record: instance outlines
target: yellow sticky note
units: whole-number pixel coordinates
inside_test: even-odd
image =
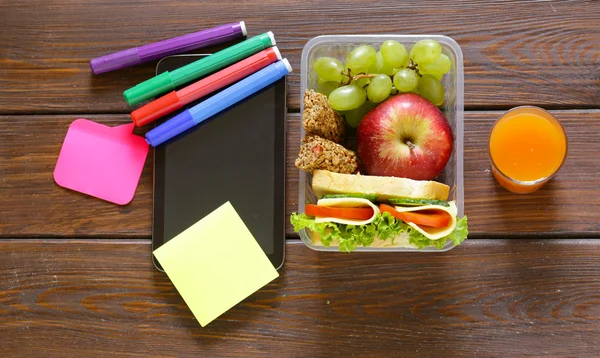
[[[256,291],[279,276],[277,271],[259,245],[231,204],[227,202],[211,213],[154,251],[155,256],[196,318],[203,327]]]

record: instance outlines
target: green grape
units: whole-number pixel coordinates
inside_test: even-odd
[[[385,63],[381,52],[377,52],[376,55],[376,60],[374,63],[368,71],[368,73],[373,74],[380,74],[393,75],[393,71],[394,71],[393,67],[390,66]]]
[[[426,75],[424,74],[430,75],[434,77],[440,81],[442,80],[443,76],[442,74],[432,73],[426,72],[419,70],[419,71],[421,75]]]
[[[322,82],[318,83],[316,90],[316,91],[325,95],[325,96],[329,96],[330,93],[335,89],[339,87],[339,82],[330,81],[328,82]]]
[[[365,114],[361,112],[363,107],[359,107],[359,108],[345,112],[344,115],[346,122],[351,128],[357,128],[364,115]]]
[[[353,83],[362,88],[363,88],[371,82],[371,79],[367,78],[361,78],[359,79],[354,81]]]
[[[409,64],[409,60],[408,53],[405,47],[401,44],[396,41],[388,40],[383,43],[380,48],[380,51],[386,64],[393,68],[400,68],[405,67]]]
[[[441,54],[435,62],[429,63],[419,64],[419,71],[422,73],[434,75],[442,75],[450,71],[451,67],[451,62],[449,58],[445,54]]]
[[[395,74],[393,79],[393,83],[396,89],[400,92],[409,92],[416,88],[419,80],[418,76],[415,71],[405,68],[400,70]]]
[[[364,72],[371,68],[376,59],[376,52],[373,47],[367,45],[363,45],[357,47],[351,51],[348,55],[346,59],[346,67],[350,69],[353,74],[357,74],[361,72]]]
[[[392,89],[392,81],[388,75],[383,74],[379,74],[371,80],[371,82],[367,88],[367,95],[370,102],[377,103],[381,102],[389,96]]]
[[[434,77],[427,74],[422,76],[419,80],[418,89],[419,94],[437,106],[441,106],[444,102],[444,90],[443,86],[439,80]]]
[[[313,67],[318,76],[322,79],[326,81],[333,81],[340,82],[342,79],[342,72],[344,69],[342,62],[334,58],[328,57],[318,57],[313,63]]]
[[[345,111],[354,109],[359,107],[365,102],[366,98],[366,93],[364,89],[354,84],[342,86],[332,91],[329,96],[329,102],[334,110],[341,111]]]
[[[442,51],[441,45],[437,41],[429,39],[425,39],[417,42],[413,45],[410,51],[410,58],[416,63],[420,66],[427,63],[431,63],[437,60],[440,55]]]
[[[357,128],[359,124],[365,115],[372,109],[376,106],[376,104],[368,101],[361,106],[355,109],[344,112],[344,116],[347,123],[351,128]]]

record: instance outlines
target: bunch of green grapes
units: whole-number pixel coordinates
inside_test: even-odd
[[[318,77],[317,91],[327,95],[332,108],[344,114],[347,122],[352,127],[357,127],[363,116],[370,110],[393,94],[410,92],[419,94],[437,106],[441,106],[444,101],[444,89],[440,79],[451,69],[451,60],[442,51],[441,45],[436,40],[426,39],[416,42],[408,52],[404,46],[396,41],[390,40],[384,42],[377,52],[372,46],[362,45],[355,48],[348,54],[344,63],[332,57],[319,57],[313,63],[313,67]]]

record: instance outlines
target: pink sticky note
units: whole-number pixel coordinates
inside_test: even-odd
[[[55,182],[61,186],[111,202],[121,205],[129,203],[133,198],[149,149],[147,142],[142,137],[132,134],[134,123],[113,127],[109,127],[95,122],[80,118],[75,120],[70,126],[66,135],[57,163],[54,173]]]

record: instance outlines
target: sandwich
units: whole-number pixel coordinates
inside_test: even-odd
[[[358,247],[405,247],[421,249],[428,247],[443,248],[450,240],[453,245],[458,245],[466,239],[468,233],[466,217],[458,218],[456,203],[448,200],[450,189],[447,185],[433,181],[414,180],[405,178],[336,173],[324,170],[314,170],[312,180],[312,188],[317,200],[315,204],[306,204],[303,213],[293,213],[290,220],[296,232],[306,228],[313,245],[336,246],[343,252],[352,252]]]

